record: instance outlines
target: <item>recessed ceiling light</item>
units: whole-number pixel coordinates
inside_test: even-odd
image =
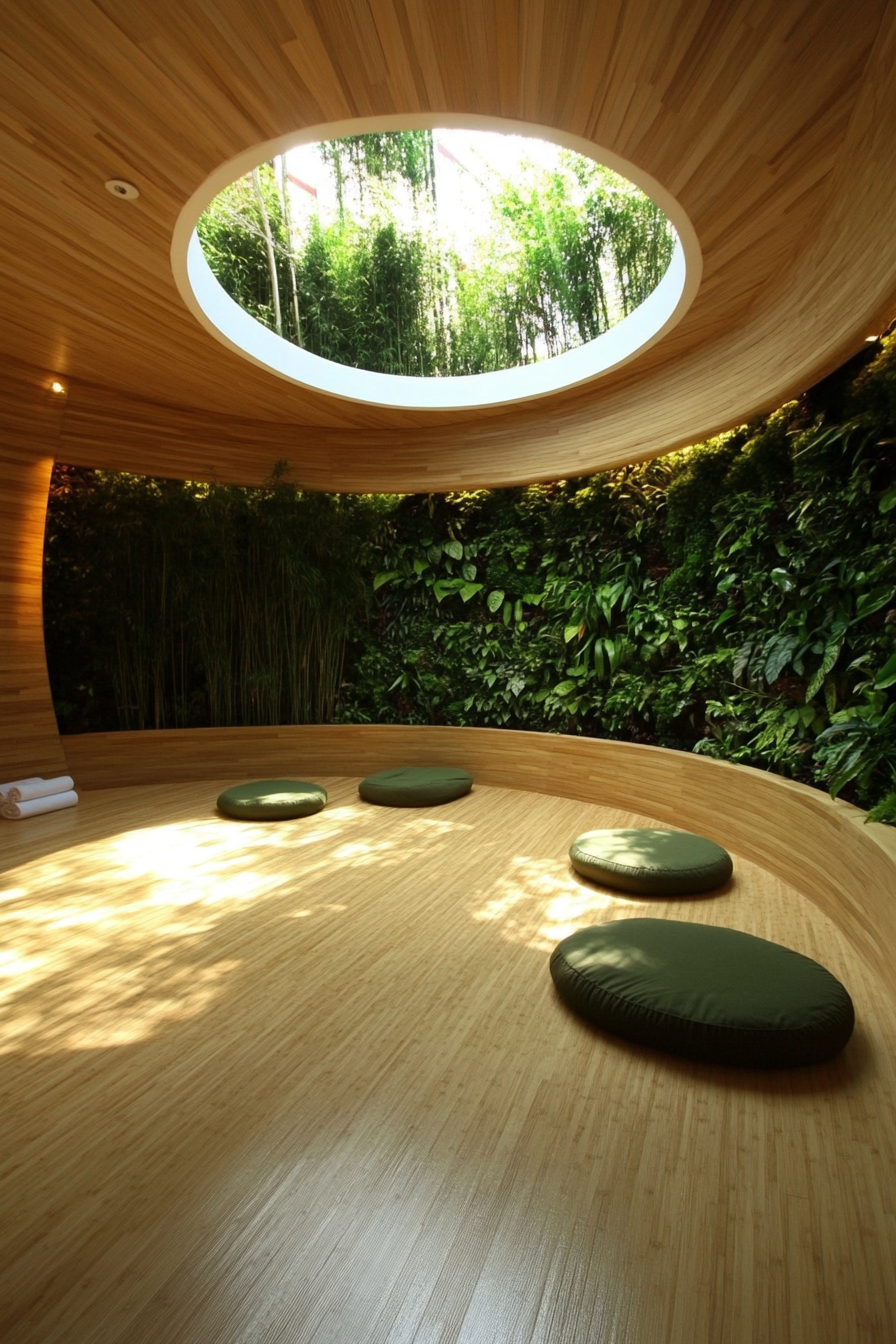
[[[130,200],[134,200],[138,198],[140,194],[139,189],[133,184],[122,179],[111,179],[105,182],[106,189],[112,194],[122,199]]]
[[[55,394],[60,395],[65,393],[66,389],[63,383],[55,379],[51,384],[51,391]]]

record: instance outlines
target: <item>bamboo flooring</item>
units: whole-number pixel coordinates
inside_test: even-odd
[[[2,926],[0,1337],[14,1344],[547,1344],[885,1344],[896,1337],[896,1013],[892,992],[819,907],[772,874],[736,855],[735,878],[715,897],[651,904],[587,885],[568,868],[566,847],[582,828],[644,821],[631,811],[487,786],[445,808],[399,811],[360,804],[353,779],[332,778],[327,810],[300,823],[240,824],[217,817],[212,803],[223,781],[118,788],[86,793],[78,809],[0,828],[0,919]],[[546,956],[556,940],[584,924],[645,913],[725,924],[776,939],[825,962],[848,986],[857,1006],[857,1034],[839,1059],[813,1069],[764,1075],[687,1063],[596,1034],[565,1011],[552,992]]]

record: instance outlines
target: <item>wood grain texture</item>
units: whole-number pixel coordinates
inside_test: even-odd
[[[52,707],[45,656],[42,611],[43,548],[47,495],[61,412],[46,384],[30,379],[3,377],[0,369],[0,781],[38,774],[54,775],[64,771],[65,760]]]
[[[78,786],[91,789],[228,777],[231,783],[254,778],[312,778],[333,773],[362,776],[397,765],[428,763],[464,767],[482,784],[551,794],[646,813],[672,825],[704,833],[767,869],[817,903],[876,971],[889,976],[896,943],[896,831],[880,824],[865,825],[865,812],[823,793],[772,774],[687,753],[605,740],[515,731],[432,727],[350,725],[151,731],[64,737],[68,767]]]
[[[301,823],[239,824],[214,816],[213,800],[231,774],[200,783],[124,788],[89,794],[73,812],[0,825],[0,921],[8,946],[0,1043],[0,1198],[0,1330],[7,1344],[346,1344],[647,1344],[882,1344],[896,1336],[896,1022],[892,976],[883,979],[816,904],[735,850],[735,879],[714,897],[662,903],[626,899],[576,877],[565,858],[571,836],[590,826],[645,823],[645,811],[483,786],[451,806],[409,812],[360,804],[355,779],[327,776],[329,807]],[[857,1006],[857,1034],[838,1060],[812,1069],[766,1074],[693,1065],[593,1032],[565,1011],[552,991],[546,963],[553,943],[581,925],[646,914],[719,924],[774,938],[822,961],[848,985]]]
[[[894,83],[891,77],[896,4],[882,0],[735,0],[656,4],[644,0],[455,0],[345,0],[326,6],[306,0],[226,0],[161,6],[145,0],[35,0],[0,16],[0,288],[5,316],[0,355],[70,379],[61,450],[81,464],[255,483],[286,455],[298,481],[320,488],[401,490],[476,487],[574,474],[653,455],[769,408],[835,366],[896,311]],[[336,118],[404,113],[500,115],[584,137],[638,165],[678,199],[695,226],[704,255],[704,279],[693,308],[675,330],[634,363],[595,383],[522,406],[474,412],[405,412],[353,404],[285,383],[233,355],[196,324],[176,293],[167,253],[179,209],[213,169],[255,143]],[[101,185],[111,175],[134,179],[142,193],[134,204],[114,200]]]

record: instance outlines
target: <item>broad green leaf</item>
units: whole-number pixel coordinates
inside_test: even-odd
[[[825,647],[821,664],[811,679],[806,689],[806,699],[810,700],[817,694],[823,683],[825,678],[835,665],[842,648],[842,639],[836,639],[829,642]]]
[[[568,644],[573,640],[580,638],[584,631],[585,627],[577,622],[567,625],[564,629],[564,642]]]
[[[454,592],[458,592],[463,585],[463,581],[459,579],[438,579],[433,585],[433,591],[439,603],[443,601],[445,597]]]
[[[778,567],[772,569],[769,576],[772,582],[783,592],[788,593],[792,591],[795,585],[795,582],[791,574],[785,569]]]
[[[885,491],[879,502],[879,510],[882,514],[886,514],[896,507],[896,484]]]
[[[875,689],[882,690],[896,684],[896,654],[893,654],[887,661],[874,679],[874,685]]]
[[[474,596],[482,590],[483,584],[465,583],[459,590],[460,596],[463,602],[466,603]]]
[[[894,591],[892,585],[877,586],[869,592],[861,595],[858,599],[856,605],[856,620],[862,620],[873,614],[887,604],[892,598]]]
[[[373,589],[375,591],[397,578],[401,576],[399,571],[390,571],[379,573],[373,578]]]
[[[502,590],[494,590],[487,596],[486,604],[489,611],[493,614],[500,608],[506,596]]]
[[[462,567],[462,575],[467,582],[472,582],[476,580],[477,569],[475,565],[471,563],[465,563]]]
[[[445,553],[455,560],[463,560],[463,545],[458,541],[452,539],[444,543],[443,548]]]
[[[746,672],[749,666],[753,651],[754,646],[752,641],[748,641],[736,651],[733,664],[732,673],[735,682],[739,682]]]
[[[797,635],[778,635],[771,640],[766,649],[766,658],[763,673],[766,683],[770,685],[776,681],[789,661],[799,641]]]
[[[560,683],[553,688],[553,693],[558,696],[565,696],[577,689],[576,681],[571,680],[567,680]]]

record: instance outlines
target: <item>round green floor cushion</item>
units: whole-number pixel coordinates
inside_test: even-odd
[[[366,802],[395,807],[424,807],[449,802],[468,793],[473,785],[472,776],[464,770],[448,767],[399,767],[374,774],[363,780],[359,786],[359,794]]]
[[[731,857],[722,847],[707,838],[687,832],[648,828],[594,830],[584,833],[574,840],[569,852],[573,867],[582,875],[628,893],[651,896],[678,896],[713,890],[726,882],[734,871]]]
[[[282,779],[249,782],[234,786],[224,791],[217,800],[218,809],[226,815],[243,820],[287,820],[311,815],[321,810],[327,802],[327,793],[323,787],[312,782]]]
[[[736,930],[679,921],[642,918],[616,921],[582,930],[563,940],[553,951],[549,968],[559,995],[568,1006],[595,1025],[633,1041],[698,1060],[754,1068],[792,1067],[827,1060],[847,1043],[854,1026],[854,1006],[844,986],[820,964],[785,947]]]

